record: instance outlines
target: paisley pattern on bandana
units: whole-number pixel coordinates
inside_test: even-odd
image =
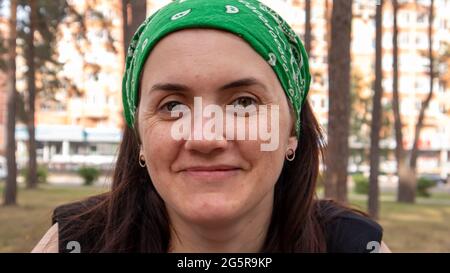
[[[192,28],[209,28],[227,31],[239,36],[249,44],[274,70],[296,115],[296,132],[299,139],[301,129],[300,119],[301,109],[306,99],[311,79],[308,62],[308,57],[303,45],[298,36],[279,14],[257,0],[176,0],[162,8],[145,20],[135,33],[128,49],[126,61],[126,67],[122,83],[122,96],[125,118],[129,127],[134,128],[136,107],[138,103],[139,79],[146,60],[152,49],[160,40],[169,34],[178,30]]]

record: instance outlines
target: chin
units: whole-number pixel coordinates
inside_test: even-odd
[[[235,220],[239,215],[239,210],[237,206],[228,200],[220,200],[209,199],[205,200],[197,200],[191,203],[188,210],[185,214],[190,221],[203,225],[214,226],[222,225],[228,222]]]

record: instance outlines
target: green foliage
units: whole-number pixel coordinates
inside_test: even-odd
[[[436,181],[423,177],[422,177],[417,180],[417,192],[416,190],[417,195],[423,197],[427,197],[427,198],[431,196],[430,192],[429,194],[429,189],[435,186],[436,186]]]
[[[350,96],[351,102],[350,125],[350,134],[356,137],[357,140],[363,143],[369,143],[369,138],[364,132],[364,127],[368,128],[370,125],[371,115],[370,117],[371,109],[371,97],[365,96],[365,98],[362,94],[365,89],[368,88],[368,84],[364,81],[364,76],[360,70],[354,69],[351,74],[351,91]]]
[[[366,89],[371,88],[371,83],[367,81],[366,77],[357,67],[351,71],[350,101],[351,99],[350,118],[350,136],[357,142],[362,144],[367,148],[357,149],[350,149],[352,159],[361,158],[354,163],[358,164],[362,164],[369,161],[369,152],[368,148],[370,144],[370,128],[372,120],[372,94],[365,93]],[[392,111],[392,103],[389,101],[382,101],[382,106],[383,116],[381,120],[380,139],[386,139],[393,135],[393,115],[391,115]],[[379,154],[382,156],[386,156],[387,152],[382,149]]]
[[[359,194],[368,194],[369,192],[369,182],[367,177],[366,177],[361,173],[357,173],[353,175],[352,176],[353,180],[355,184],[354,191]]]
[[[100,170],[94,167],[80,167],[77,172],[79,176],[81,176],[84,180],[84,185],[91,185],[97,180],[100,175]]]
[[[48,174],[48,170],[46,166],[42,165],[38,165],[37,170],[37,180],[38,184],[42,184],[47,183]],[[22,168],[24,169],[20,170],[20,175],[22,175],[25,179],[27,182],[29,179],[29,173],[28,168]]]
[[[7,41],[5,38],[5,37],[0,36],[0,71],[4,71],[3,72],[7,71],[8,68],[7,59],[8,58],[6,54],[7,54]]]
[[[114,41],[111,31],[113,25],[111,16],[98,11],[95,1],[87,1],[86,7],[82,12],[77,10],[73,1],[63,0],[37,0],[33,1],[25,0],[18,0],[18,12],[21,16],[17,16],[17,44],[19,56],[27,59],[30,46],[34,46],[34,65],[36,77],[36,97],[42,100],[50,103],[55,102],[59,102],[55,97],[56,92],[67,92],[69,96],[75,95],[79,96],[81,95],[79,83],[70,78],[62,76],[60,72],[64,64],[58,61],[57,40],[61,25],[66,25],[71,31],[75,48],[80,51],[81,57],[86,60],[85,51],[89,50],[92,41],[87,37],[88,28],[86,24],[86,20],[96,20],[106,32],[107,36],[106,46],[113,52],[118,53],[114,46]],[[33,113],[28,113],[22,104],[18,104],[19,112],[25,113],[25,115],[17,115],[19,120],[26,123],[29,117]],[[32,1],[36,6],[36,21],[30,22],[30,14]],[[28,76],[29,68],[18,72],[18,81],[25,80]],[[30,30],[31,22],[35,30],[35,35],[34,44],[29,43]],[[95,66],[97,63],[90,63],[86,62],[86,65]],[[95,75],[99,73],[98,69],[91,73]],[[0,54],[2,51],[2,43],[0,40]],[[0,68],[3,64],[0,60]],[[25,90],[17,90],[21,92]]]

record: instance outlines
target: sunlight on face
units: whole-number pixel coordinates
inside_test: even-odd
[[[244,40],[230,33],[207,29],[190,29],[173,33],[161,40],[152,51],[143,70],[138,116],[139,132],[148,171],[156,189],[166,204],[170,217],[178,217],[186,221],[211,225],[220,225],[261,209],[272,206],[274,186],[281,172],[286,151],[288,147],[296,148],[296,137],[291,135],[294,117],[290,114],[288,102],[276,75],[271,68]],[[170,115],[176,106],[182,105],[190,109],[194,114],[194,97],[200,97],[203,107],[214,104],[223,107],[230,105],[240,105],[244,107],[251,105],[279,105],[279,146],[273,151],[261,151],[262,140],[225,140],[214,140],[198,139],[176,140],[171,135],[171,129],[178,118]],[[207,123],[207,118],[202,118],[203,123]],[[193,135],[197,129],[192,127]]]

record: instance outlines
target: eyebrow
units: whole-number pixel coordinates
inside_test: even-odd
[[[240,79],[229,83],[228,83],[224,85],[218,89],[220,91],[242,87],[247,87],[254,86],[256,85],[262,87],[267,92],[267,88],[265,84],[255,78],[251,77],[247,78]],[[189,91],[192,89],[191,88],[185,85],[176,83],[158,83],[154,85],[153,85],[150,91],[156,90],[165,91],[175,91],[182,92]]]

